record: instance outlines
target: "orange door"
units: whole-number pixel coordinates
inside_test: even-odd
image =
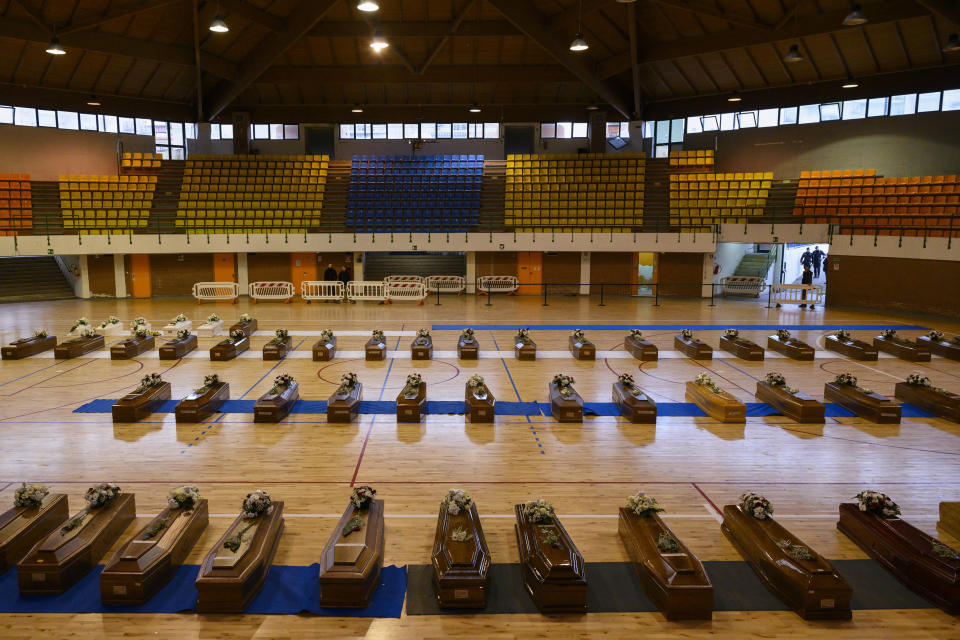
[[[149,255],[145,254],[130,254],[131,286],[131,295],[135,298],[149,298],[151,295],[151,276]]]
[[[542,252],[518,252],[517,256],[518,272],[517,276],[521,285],[517,292],[522,295],[539,295],[541,291],[540,285],[542,281]]]
[[[315,253],[291,253],[291,282],[293,283],[295,292],[299,292],[301,288],[301,282],[305,281],[313,281],[317,280],[317,259]]]
[[[218,282],[236,282],[235,255],[231,253],[214,253],[214,280]]]

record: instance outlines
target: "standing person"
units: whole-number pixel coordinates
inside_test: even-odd
[[[810,250],[808,245],[805,251],[801,256],[800,261],[801,266],[805,268],[810,268],[813,263],[813,255]]]
[[[813,259],[812,265],[814,278],[819,278],[821,270],[821,265],[824,258],[825,254],[817,245],[812,253]]]
[[[346,266],[342,265],[339,273],[337,277],[338,280],[343,283],[344,289],[346,293],[347,283],[352,279],[352,275]],[[356,301],[351,300],[352,304]]]
[[[813,274],[809,264],[805,264],[801,280],[801,285],[811,285],[813,280]],[[803,288],[801,297],[803,301],[807,299],[807,289]],[[806,303],[799,304],[799,308],[806,308]],[[815,306],[811,303],[810,307],[811,309]]]
[[[328,264],[328,266],[325,270],[323,274],[323,281],[338,281],[338,275],[336,270],[332,264]],[[324,300],[324,304],[330,301],[328,300]],[[336,301],[338,303],[340,302]]]

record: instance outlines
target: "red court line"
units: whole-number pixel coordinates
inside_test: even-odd
[[[9,397],[36,386],[44,383],[71,372],[81,367],[94,362],[96,360],[90,359],[72,368],[54,375],[46,379],[37,382],[12,393],[3,395],[5,397]]]
[[[719,515],[723,515],[721,510],[707,495],[697,484],[696,482],[692,482],[690,483]]]
[[[359,470],[372,429],[377,416],[375,414],[372,418],[361,449],[350,484],[349,486],[353,487],[355,483]]]

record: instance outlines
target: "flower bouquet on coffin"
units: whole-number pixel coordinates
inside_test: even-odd
[[[739,330],[731,328],[724,331],[724,335],[720,338],[719,345],[721,349],[733,354],[737,357],[749,361],[764,361],[764,352],[763,348],[751,341],[741,337]]]
[[[713,348],[709,345],[694,337],[693,331],[689,329],[682,329],[674,338],[674,348],[684,354],[689,358],[697,360],[712,360]]]
[[[849,331],[844,329],[840,329],[824,338],[824,345],[825,349],[836,352],[856,360],[865,361],[876,361],[878,358],[878,353],[876,348],[865,342],[852,338]]]
[[[112,407],[113,422],[134,422],[150,415],[158,409],[167,400],[171,399],[171,384],[162,380],[160,374],[153,373],[143,377],[139,385],[132,391],[118,400]]]
[[[275,330],[275,334],[273,338],[264,345],[262,351],[262,357],[264,361],[271,361],[282,360],[288,354],[292,347],[292,339],[289,334],[288,330],[281,328]]]
[[[278,422],[287,416],[299,398],[299,384],[289,374],[281,374],[274,379],[273,386],[254,403],[254,422]]]
[[[386,350],[385,335],[382,330],[376,329],[372,331],[371,336],[365,344],[365,361],[381,361],[386,359]]]
[[[796,338],[792,337],[789,330],[781,328],[776,330],[776,334],[768,336],[767,341],[767,347],[792,359],[800,361],[813,361],[815,354],[813,347]]]
[[[859,386],[857,378],[849,373],[841,373],[831,382],[827,382],[824,387],[824,396],[826,400],[832,401],[859,416],[872,422],[888,424],[899,424],[901,417],[901,407],[885,396],[875,393],[870,389]]]
[[[745,423],[746,406],[728,392],[720,388],[707,373],[699,373],[693,381],[686,382],[685,389],[686,399],[694,403],[709,416],[720,422],[731,423]]]
[[[921,341],[911,342],[910,340],[900,337],[895,329],[885,329],[881,331],[881,335],[873,338],[873,346],[880,351],[886,352],[903,359],[914,362],[929,362],[931,359],[931,352],[926,343]]]
[[[407,376],[404,386],[399,393],[396,399],[396,417],[398,422],[406,422],[419,423],[426,412],[427,386],[419,373],[414,373]]]
[[[59,527],[69,516],[67,497],[65,494],[51,494],[48,487],[42,484],[23,484],[15,490],[12,507],[5,511],[0,512],[0,572],[5,572],[21,561],[34,546]]]
[[[142,316],[138,316],[133,319],[130,324],[130,330],[131,332],[135,331],[138,327],[145,327],[149,331],[152,329],[151,325],[147,319]]]
[[[363,386],[356,373],[351,372],[341,375],[339,386],[327,401],[327,423],[349,423],[358,415],[359,405],[362,400]]]
[[[514,354],[516,359],[522,361],[532,361],[536,359],[537,344],[532,340],[529,328],[519,328],[513,339],[514,349]]]
[[[120,336],[125,335],[126,332],[121,321],[118,317],[111,315],[104,321],[97,326],[97,331],[103,335],[108,336]]]
[[[187,329],[179,329],[172,339],[168,341],[159,348],[159,360],[175,360],[181,358],[190,352],[196,349],[198,344],[197,336],[193,334]]]
[[[376,491],[367,485],[353,488],[349,502],[341,518],[337,523],[321,553],[319,565],[320,604],[325,607],[341,607],[362,608],[368,605],[380,581],[384,548],[384,500],[376,498]]]
[[[473,374],[468,379],[465,385],[465,414],[471,422],[492,423],[494,420],[496,399],[490,391],[481,375]]]
[[[313,344],[312,349],[312,357],[313,361],[329,361],[334,357],[337,346],[337,339],[331,328],[322,330],[318,341]]]
[[[450,489],[441,501],[431,557],[434,577],[433,584],[441,608],[484,608],[489,587],[488,573],[491,562],[491,555],[485,539],[476,504],[463,489]]]
[[[924,345],[934,354],[956,361],[960,361],[960,335],[955,335],[949,339],[939,330],[932,330],[925,336],[921,336],[916,339],[918,343]]]
[[[192,331],[192,321],[185,315],[181,313],[172,318],[169,323],[162,328],[163,335],[175,335],[182,330]]]
[[[230,336],[212,347],[209,352],[211,361],[227,361],[236,358],[239,354],[248,350],[250,346],[250,340],[247,334],[241,329],[236,328],[231,330]]]
[[[110,351],[111,359],[116,360],[130,359],[147,351],[152,350],[155,346],[155,333],[150,331],[145,325],[137,325],[131,332],[131,336],[124,340],[111,346]]]
[[[575,329],[568,338],[568,348],[575,359],[588,361],[596,359],[596,348],[594,344],[585,337],[585,332],[581,329]]]
[[[433,343],[429,330],[421,328],[417,330],[416,336],[411,345],[411,356],[412,360],[428,360],[432,359],[433,351]]]
[[[89,320],[85,317],[81,317],[75,320],[68,332],[68,336],[78,337],[82,336],[84,330],[87,328],[93,329],[93,328]]]
[[[628,373],[621,373],[612,386],[612,399],[619,409],[621,414],[635,424],[656,424],[657,408],[654,401],[638,387],[632,375]]]
[[[235,324],[230,327],[231,335],[235,329],[241,329],[248,337],[258,330],[258,320],[243,312]]]
[[[927,377],[920,374],[913,374],[908,376],[904,382],[900,382],[895,385],[895,398],[904,402],[908,403],[936,416],[955,422],[960,422],[960,395],[933,385]]]
[[[67,359],[79,356],[103,347],[105,343],[104,336],[97,334],[94,328],[88,324],[81,324],[75,330],[76,336],[57,345],[54,349],[54,357],[57,359]]]
[[[179,402],[175,409],[176,422],[196,423],[206,419],[219,410],[223,403],[230,398],[230,388],[229,383],[221,381],[217,374],[209,374],[204,377],[203,385],[193,391]]]
[[[824,405],[811,396],[787,385],[785,377],[780,372],[772,372],[767,374],[764,380],[757,382],[755,395],[757,399],[768,404],[782,414],[800,423],[815,423],[819,424],[825,422],[825,409]]]
[[[552,504],[542,498],[525,503],[515,505],[515,528],[523,582],[542,613],[582,612],[586,611],[586,581],[583,558],[558,517]]]
[[[646,339],[640,329],[631,329],[624,340],[624,347],[633,357],[643,361],[656,361],[658,358],[658,348]]]
[[[573,387],[575,380],[570,376],[561,373],[554,376],[548,385],[548,389],[552,416],[559,422],[566,422],[577,423],[582,422],[583,414],[583,400]]]
[[[458,358],[462,360],[477,360],[479,351],[479,344],[473,329],[466,328],[461,331],[457,345]]]
[[[201,337],[213,337],[224,334],[223,322],[217,313],[211,313],[206,319],[204,323],[199,326],[197,330],[197,335]]]
[[[37,328],[30,337],[16,339],[8,345],[3,347],[0,351],[0,356],[4,360],[12,360],[19,359],[40,353],[56,347],[57,342],[55,336],[49,336],[45,329]]]

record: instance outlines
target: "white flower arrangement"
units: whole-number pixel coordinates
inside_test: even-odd
[[[686,329],[681,329],[680,334],[681,337],[686,340],[691,340],[693,337],[693,332],[689,329],[684,328]]]
[[[188,317],[181,313],[176,316],[171,320],[171,324],[177,325],[176,324],[188,321]]]
[[[483,377],[478,374],[474,374],[469,377],[467,381],[467,385],[471,388],[476,389],[481,389],[485,386],[485,382]]]
[[[583,343],[585,340],[585,332],[581,329],[576,329],[570,334],[575,342]]]
[[[728,339],[735,339],[739,337],[739,330],[731,328],[724,331],[724,337]]]
[[[356,509],[361,510],[367,508],[371,502],[375,499],[376,491],[372,487],[365,485],[355,487],[351,493],[350,502]]]
[[[530,330],[527,328],[519,328],[515,337],[515,341],[520,343],[526,344],[530,342]]]
[[[238,341],[246,338],[246,333],[242,329],[238,328],[232,330],[230,334],[231,338]]]
[[[323,342],[328,342],[334,338],[334,334],[332,330],[328,329],[321,330],[320,339]]]
[[[189,485],[185,485],[169,492],[168,497],[168,507],[172,509],[183,509],[188,510],[198,505],[201,498],[198,487]]]
[[[891,339],[889,340],[898,339],[897,329],[882,329],[881,332],[881,336],[885,339]]]
[[[221,319],[216,313],[212,313],[207,317],[206,322],[208,324],[213,324],[221,321]]]
[[[422,328],[417,330],[416,336],[418,339],[421,338],[426,339],[431,337],[430,331]]]
[[[844,329],[838,329],[833,334],[838,340],[845,341],[850,339],[850,332]]]
[[[186,329],[181,329],[177,331],[176,336],[177,340],[182,340],[188,338],[191,334],[190,330]]]
[[[341,394],[348,394],[359,382],[358,374],[351,372],[342,375],[340,379],[340,385],[338,391]]]
[[[134,318],[132,322],[131,321],[131,326],[135,327],[141,325],[148,325],[148,324],[147,320],[143,317],[141,316],[137,316],[139,317]]]
[[[95,330],[89,325],[83,325],[78,329],[79,337],[84,338],[90,338],[95,336],[96,334]]]
[[[762,520],[766,519],[773,514],[773,508],[770,502],[764,497],[758,494],[748,492],[741,495],[739,500],[739,504],[743,512],[757,519]]]
[[[88,488],[84,496],[84,500],[88,503],[87,509],[93,509],[101,507],[112,501],[122,491],[118,485],[111,483],[101,483]]]
[[[371,339],[376,342],[381,343],[385,342],[385,335],[383,331],[378,329],[372,330]]]
[[[898,517],[901,512],[900,508],[894,501],[884,494],[873,490],[863,490],[854,497],[858,500],[859,510],[866,513],[873,513],[887,519],[892,519]]]
[[[144,325],[136,325],[131,332],[134,337],[141,339],[145,338],[151,335],[150,330]]]
[[[204,377],[203,386],[200,388],[195,390],[195,393],[201,395],[203,394],[215,385],[219,384],[220,380],[217,374],[209,374]]]
[[[792,393],[796,393],[798,389],[787,386],[785,378],[783,374],[778,372],[771,372],[765,375],[765,381],[768,385],[782,387],[785,392]]]
[[[466,328],[461,331],[460,338],[465,342],[473,342],[475,338],[474,331],[472,328]]]
[[[643,340],[643,334],[641,330],[637,329],[630,329],[629,335],[632,339],[637,340]]]
[[[49,494],[49,488],[42,484],[28,484],[24,483],[15,491],[14,500],[14,507],[28,507],[39,506],[42,502],[43,498]]]
[[[714,393],[719,394],[723,393],[722,389],[717,386],[709,375],[705,373],[700,373],[695,377],[694,382],[696,385],[705,387]]]
[[[134,391],[134,393],[143,393],[150,389],[163,383],[160,374],[155,373],[151,373],[142,378],[139,386]]]
[[[473,500],[466,492],[461,489],[450,489],[441,502],[441,505],[448,514],[453,515],[457,515],[463,511],[469,511],[473,504]]]
[[[34,330],[33,335],[34,338],[44,338],[48,337],[48,334],[46,330],[42,328],[39,328]]]
[[[419,386],[422,382],[422,377],[419,373],[415,373],[407,376],[406,381],[406,385],[410,387],[415,387]]]
[[[939,330],[931,330],[927,335],[929,339],[933,341],[938,342],[942,340],[944,336],[943,332]]]
[[[556,517],[553,504],[541,498],[525,503],[522,508],[522,512],[526,519],[535,524],[551,524]]]
[[[777,338],[782,341],[786,341],[786,340],[790,339],[791,335],[789,331],[785,329],[777,329],[776,332]]]
[[[86,317],[82,317],[77,319],[71,327],[70,332],[71,333],[83,326],[89,326],[89,321]]]
[[[572,386],[576,381],[570,376],[563,374],[557,374],[551,379],[551,384],[556,386],[560,394],[564,399],[573,395],[573,390]]]
[[[247,494],[241,505],[241,516],[245,519],[253,519],[268,512],[272,504],[271,498],[265,491],[258,489],[251,493]]]
[[[115,316],[111,315],[103,322],[99,326],[99,328],[103,329],[107,328],[112,325],[120,324],[120,320]]]
[[[286,342],[289,337],[289,333],[287,329],[280,328],[275,330],[275,336],[270,342],[274,344],[278,344]]]
[[[665,511],[655,498],[640,492],[627,498],[627,508],[636,515],[642,517],[652,516],[656,513]]]
[[[242,314],[241,314],[239,318],[239,322],[244,324],[248,323],[252,321],[252,317],[248,314],[244,313]]]

